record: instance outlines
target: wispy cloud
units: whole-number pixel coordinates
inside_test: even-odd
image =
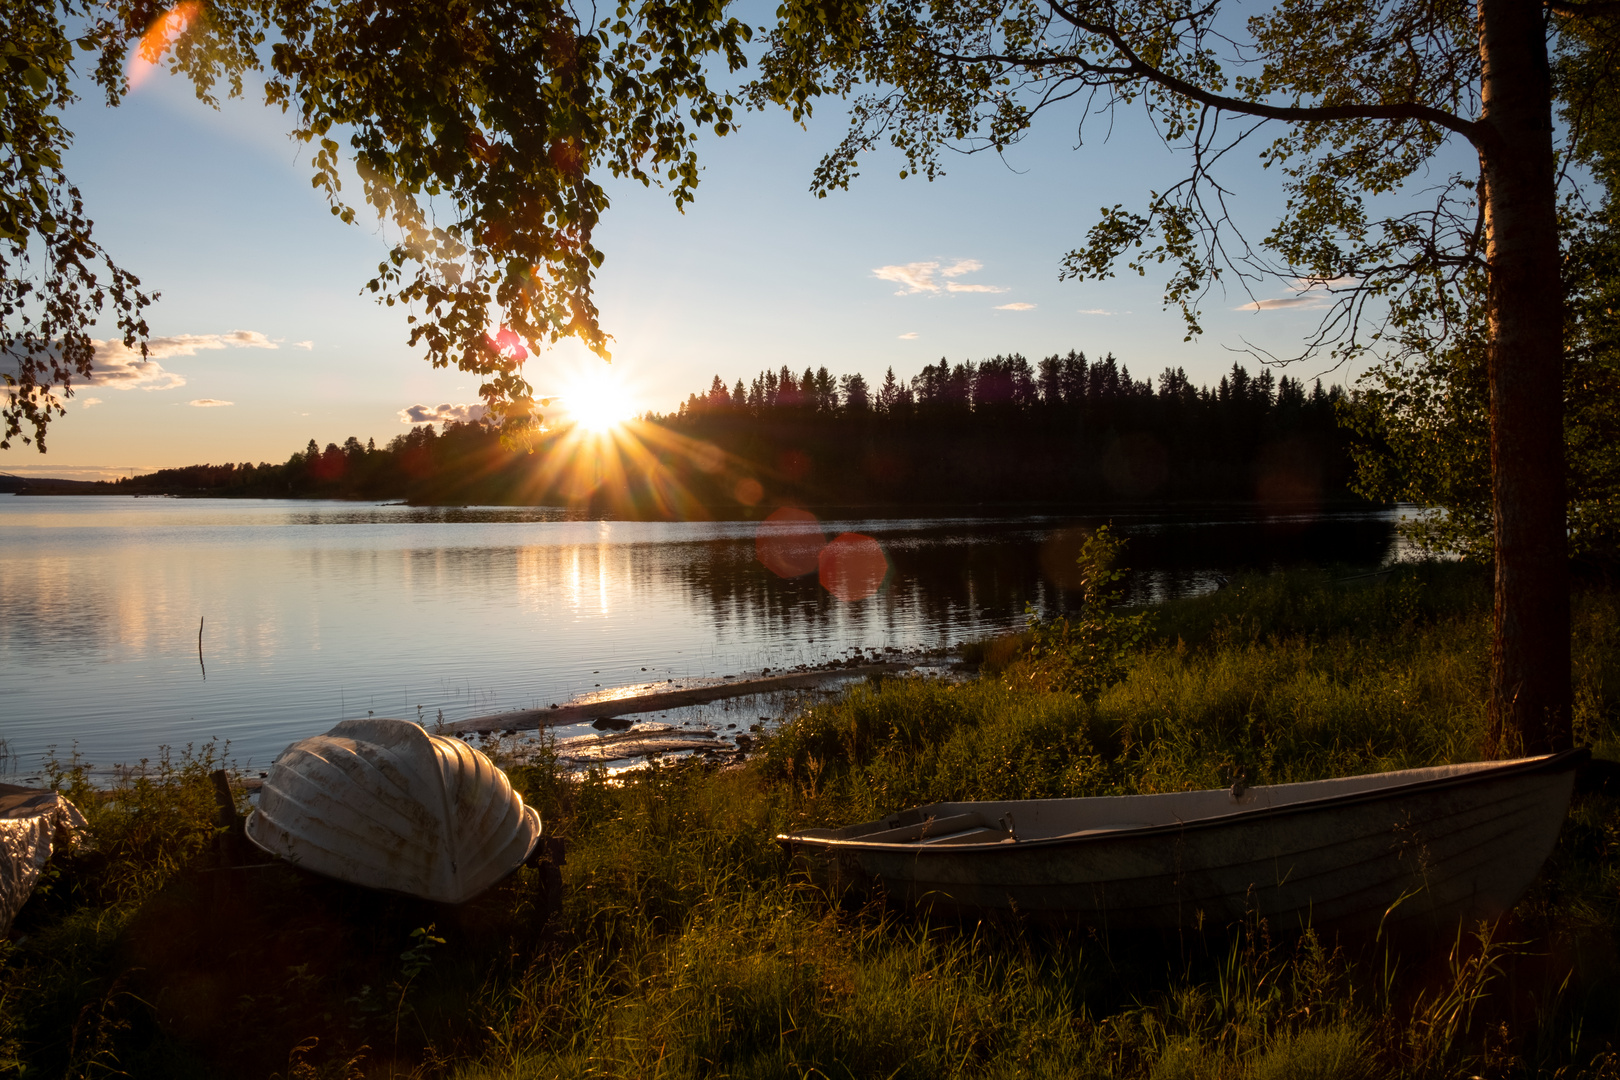
[[[1292,309],[1317,309],[1327,305],[1329,299],[1321,294],[1312,294],[1304,296],[1292,297],[1269,298],[1242,305],[1234,310],[1245,311],[1262,311]]]
[[[917,262],[883,266],[872,271],[873,276],[881,280],[893,282],[901,286],[895,295],[908,295],[920,293],[961,292],[974,293],[1006,291],[1002,288],[989,285],[959,282],[952,279],[981,270],[984,266],[977,259],[961,259],[945,266],[938,261]]]
[[[311,340],[307,340],[293,343],[293,347],[309,350],[314,349],[314,342]]]
[[[1024,311],[1033,310],[1037,305],[1025,302],[1013,302],[997,306],[997,310],[1018,311]]]
[[[125,390],[162,390],[178,388],[186,384],[184,376],[166,369],[158,362],[179,356],[196,356],[199,352],[235,348],[277,349],[278,345],[261,332],[246,329],[217,334],[186,334],[152,337],[147,342],[147,356],[143,358],[139,349],[126,346],[120,340],[92,341],[95,351],[89,384],[103,388]]]
[[[187,403],[190,406],[202,408],[208,408],[232,406],[234,402],[224,400],[209,398],[201,398],[192,400]]]
[[[1352,287],[1358,283],[1354,277],[1341,277],[1332,279],[1295,279],[1287,288],[1296,295],[1256,300],[1233,309],[1238,311],[1303,310],[1320,309],[1331,305],[1334,291]]]
[[[260,332],[247,330],[235,330],[221,334],[185,334],[150,338],[148,342],[148,354],[158,359],[165,359],[175,356],[192,356],[200,351],[233,348],[250,348],[277,349],[279,345]],[[123,347],[121,342],[98,343],[98,353],[103,346]]]
[[[1092,309],[1078,309],[1078,313],[1091,315],[1106,316],[1110,316],[1118,314],[1131,314],[1128,312],[1119,312],[1107,309],[1097,308]]]
[[[900,340],[915,340],[918,336],[918,332],[908,332],[898,335]]]
[[[457,421],[466,423],[484,419],[489,412],[484,404],[460,404],[442,403],[436,406],[417,404],[402,410],[398,414],[403,424],[414,424]]]
[[[936,262],[920,262],[901,265],[889,265],[872,270],[873,275],[879,279],[896,283],[902,286],[895,295],[904,295],[925,292],[939,292],[940,284],[933,278],[940,265]]]
[[[186,379],[180,374],[166,370],[155,358],[142,358],[138,350],[127,348],[120,341],[94,343],[96,347],[89,384],[105,389],[128,390],[139,389],[151,391],[173,389],[185,385]]]
[[[103,403],[102,399],[94,397],[81,397],[75,399],[82,409],[88,409]]]

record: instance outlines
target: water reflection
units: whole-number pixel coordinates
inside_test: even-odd
[[[285,744],[351,716],[388,715],[453,720],[509,708],[537,707],[613,686],[812,663],[860,648],[936,646],[1020,624],[1027,603],[1060,612],[1076,599],[1073,558],[1086,529],[1102,522],[1047,515],[1012,519],[824,520],[817,541],[849,536],[850,565],[825,567],[818,553],[798,576],[781,576],[760,563],[757,526],[746,522],[692,523],[601,522],[546,510],[422,509],[381,505],[0,497],[0,736],[25,776],[49,745],[74,745],[101,767],[149,756],[160,746],[229,738],[235,758],[263,768]],[[1295,563],[1374,566],[1393,554],[1390,514],[1263,520],[1216,512],[1178,517],[1113,515],[1117,530],[1128,538],[1129,597],[1143,601],[1203,591],[1221,574]],[[197,628],[206,616],[207,682],[197,677]]]

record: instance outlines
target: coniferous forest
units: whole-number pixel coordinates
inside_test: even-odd
[[[545,431],[525,447],[503,443],[497,428],[476,422],[418,426],[381,446],[354,437],[322,447],[314,440],[283,463],[200,465],[171,469],[95,486],[96,491],[137,494],[393,499],[425,504],[544,505],[646,517],[751,515],[781,504],[929,506],[1237,501],[1301,508],[1351,499],[1350,434],[1338,424],[1344,392],[1263,370],[1256,376],[1237,363],[1215,386],[1195,386],[1180,369],[1167,369],[1154,381],[1138,380],[1111,355],[1094,362],[1073,351],[1031,363],[1019,354],[951,365],[944,359],[905,381],[891,371],[875,386],[859,374],[834,377],[825,367],[796,374],[785,367],[728,385],[720,376],[669,414],[649,414],[610,435],[588,435],[566,426]]]

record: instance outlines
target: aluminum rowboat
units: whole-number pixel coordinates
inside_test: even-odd
[[[1533,881],[1556,842],[1586,750],[1509,761],[1472,763],[1282,785],[1117,797],[933,804],[848,828],[803,830],[776,839],[834,889],[878,886],[891,898],[956,916],[1011,910],[1036,918],[1072,918],[1113,931],[1222,927],[1247,917],[1264,917],[1273,927],[1357,930],[1428,924],[1441,927],[1506,913]]]

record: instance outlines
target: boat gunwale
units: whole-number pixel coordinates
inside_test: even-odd
[[[826,851],[888,853],[909,852],[920,858],[927,854],[946,857],[964,857],[970,853],[1008,855],[1033,848],[1087,845],[1212,829],[1244,824],[1252,821],[1310,813],[1476,784],[1486,781],[1544,773],[1559,774],[1577,769],[1591,757],[1590,750],[1584,747],[1512,761],[1465,773],[1275,805],[1235,809],[1231,812],[1166,823],[1072,832],[1055,836],[977,844],[929,845],[910,841],[888,842],[782,833],[775,838],[785,848],[808,848]],[[942,806],[993,805],[1058,800],[972,800],[925,805]],[[1199,793],[1222,789],[1197,789]]]

